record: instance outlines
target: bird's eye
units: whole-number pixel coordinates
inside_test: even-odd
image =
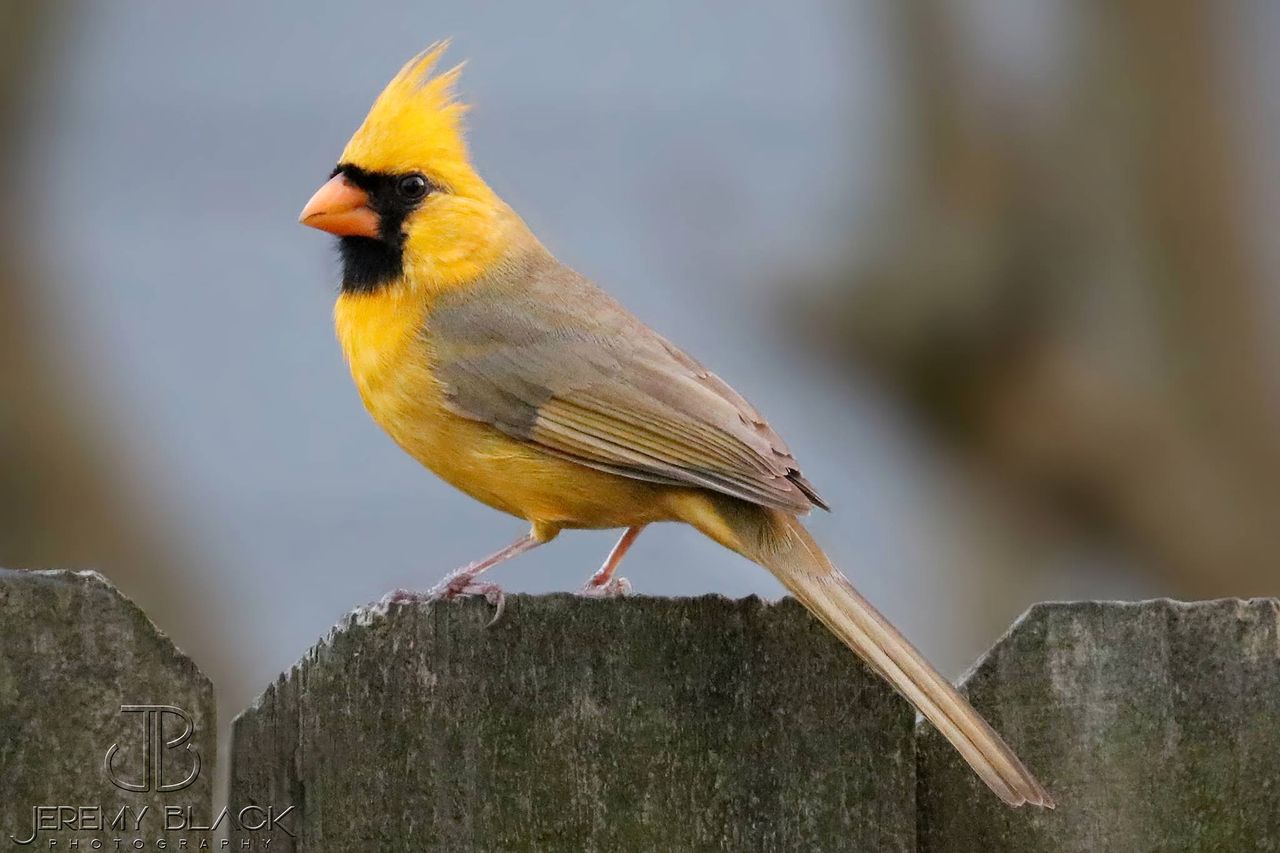
[[[427,193],[429,185],[426,179],[421,174],[412,174],[401,178],[397,184],[397,190],[400,196],[406,200],[415,201],[424,197]]]

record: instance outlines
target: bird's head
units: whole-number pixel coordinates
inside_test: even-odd
[[[455,99],[454,87],[462,65],[437,75],[431,75],[448,43],[437,43],[408,62],[380,94],[361,126],[348,142],[328,182],[315,193],[301,213],[301,223],[338,235],[344,268],[344,292],[372,292],[398,281],[448,283],[473,277],[502,251],[504,225],[513,215],[470,165],[461,124],[466,106]]]

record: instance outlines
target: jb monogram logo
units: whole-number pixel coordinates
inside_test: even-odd
[[[126,781],[118,775],[115,759],[120,749],[119,743],[112,744],[106,753],[104,769],[109,780],[119,789],[135,792],[176,792],[188,787],[198,778],[201,767],[201,756],[189,742],[195,730],[191,717],[182,709],[169,705],[122,705],[121,714],[140,714],[142,721],[142,773],[140,782]],[[189,771],[182,781],[167,783],[165,753],[180,748],[182,753],[189,755]],[[165,717],[175,717],[182,722],[182,732],[171,740],[166,740]]]

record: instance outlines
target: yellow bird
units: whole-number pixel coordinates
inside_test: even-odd
[[[982,717],[836,569],[797,518],[815,506],[827,508],[782,440],[742,396],[575,271],[556,260],[471,166],[460,124],[465,108],[453,95],[460,67],[432,76],[445,45],[438,43],[411,60],[387,86],[343,152],[329,180],[306,205],[300,221],[338,236],[344,276],[335,311],[336,330],[361,397],[370,414],[404,450],[451,485],[494,508],[529,521],[530,532],[504,550],[447,575],[427,596],[434,599],[485,593],[494,601],[501,591],[477,577],[496,564],[551,540],[565,529],[625,528],[625,533],[583,591],[589,595],[621,594],[627,587],[613,572],[641,529],[653,522],[683,522],[769,570],[824,624],[938,727],[990,788],[1008,804],[1053,807],[1050,796]]]

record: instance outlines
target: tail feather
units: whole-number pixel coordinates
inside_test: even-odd
[[[1053,799],[988,723],[852,585],[832,564],[797,518],[783,512],[738,504],[727,512],[717,512],[715,522],[697,524],[702,531],[770,570],[805,607],[909,701],[950,741],[983,781],[1008,804],[1016,807],[1027,803],[1053,809]]]

